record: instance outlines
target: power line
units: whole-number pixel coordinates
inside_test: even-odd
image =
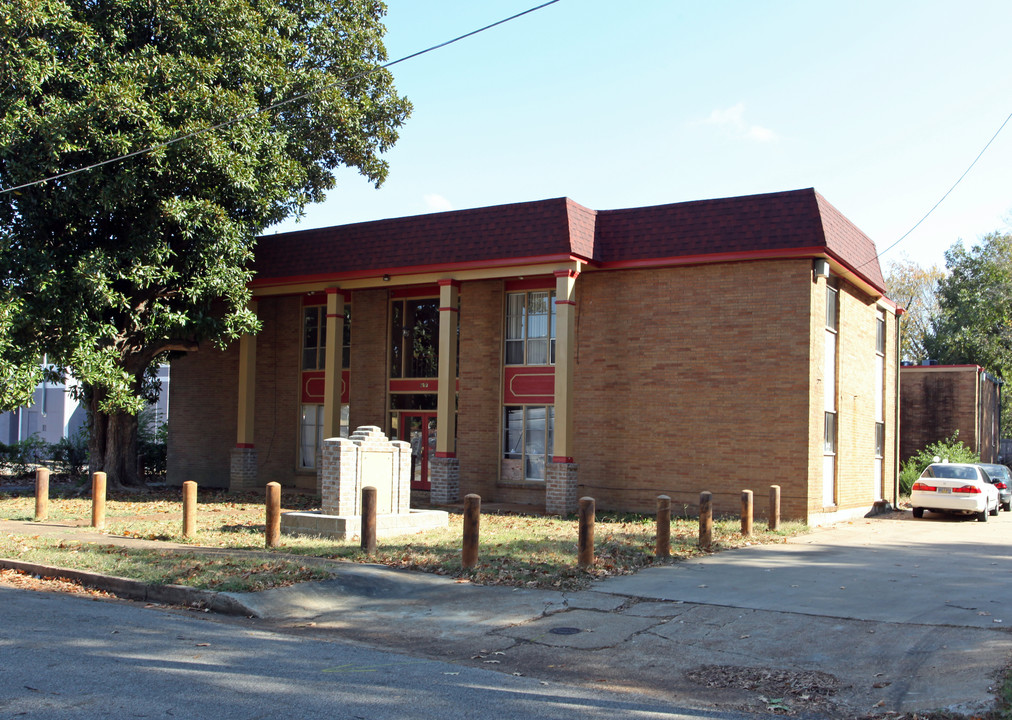
[[[998,129],[969,166],[949,189],[915,225],[903,235],[889,246],[880,252],[875,256],[874,260],[881,258],[884,254],[895,247],[915,230],[929,217],[960,183],[972,169],[986,151],[1008,123],[1012,120],[1012,113],[1010,113]],[[855,269],[859,269],[865,265],[869,264],[873,260],[870,260]]]
[[[0,196],[50,181],[57,180],[161,149],[194,137],[220,129],[304,99],[328,90],[345,86],[352,82],[366,77],[379,71],[445,47],[542,9],[560,0],[549,0],[541,4],[433,46],[326,85],[319,88],[247,113],[242,114],[220,123],[197,130],[154,145],[86,166],[16,186],[0,189]]]

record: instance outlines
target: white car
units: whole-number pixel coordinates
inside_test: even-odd
[[[1000,504],[998,491],[980,467],[974,464],[946,463],[933,463],[924,470],[913,486],[910,500],[915,518],[922,518],[925,510],[951,513],[974,514],[978,521],[986,522],[989,515],[997,516]]]

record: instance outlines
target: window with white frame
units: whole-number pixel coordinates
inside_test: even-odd
[[[316,457],[317,451],[322,445],[324,406],[320,404],[303,404],[301,410],[300,436],[299,469],[316,469]]]
[[[885,361],[886,327],[885,312],[878,309],[876,320],[875,386],[875,476],[873,494],[879,499],[884,497],[884,459],[885,437],[885,417],[884,413],[885,397]]]
[[[836,399],[837,389],[837,375],[836,371],[839,325],[839,291],[830,284],[826,286],[826,319],[824,371],[824,452],[823,473],[824,477],[823,502],[825,506],[835,505],[835,486],[836,460],[838,441],[838,420]]]
[[[510,365],[546,365],[555,363],[556,321],[555,292],[550,290],[507,293],[505,355],[505,364]]]
[[[546,469],[553,451],[554,437],[554,406],[509,406],[504,408],[504,464],[515,469],[515,473],[504,473],[508,479],[518,479],[544,481],[546,477]]]

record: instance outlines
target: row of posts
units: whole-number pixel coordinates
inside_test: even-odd
[[[475,493],[464,497],[463,528],[461,561],[464,568],[474,568],[478,560],[481,497]],[[594,563],[595,500],[589,496],[579,500],[578,531],[578,567],[591,567]],[[360,536],[362,549],[370,555],[376,552],[376,526],[377,492],[375,487],[364,487],[363,491]],[[269,548],[276,547],[280,541],[281,487],[276,481],[266,484],[265,546]],[[671,498],[661,494],[657,499],[655,556],[659,558],[670,557]],[[699,547],[704,550],[711,550],[713,527],[712,493],[705,491],[700,494],[699,511]],[[100,529],[105,527],[106,474],[101,471],[92,474],[92,527]],[[197,482],[187,481],[183,483],[183,537],[190,538],[196,534]],[[35,500],[35,521],[42,521],[48,518],[49,488],[49,469],[39,468],[36,474]],[[747,537],[753,533],[753,490],[743,490],[741,494],[741,534]],[[768,526],[770,531],[778,530],[780,519],[780,485],[771,485],[769,492]]]

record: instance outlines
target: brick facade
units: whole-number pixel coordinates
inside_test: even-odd
[[[901,368],[901,412],[900,457],[903,461],[929,444],[949,438],[958,431],[958,439],[980,455],[983,462],[998,462],[998,425],[999,385],[977,365],[964,366],[917,366]]]
[[[626,264],[574,261],[571,255],[524,270],[523,263],[466,270],[475,276],[460,279],[459,346],[456,457],[429,458],[433,501],[449,503],[470,492],[489,502],[517,503],[552,512],[573,512],[580,496],[594,496],[598,509],[654,512],[658,495],[669,495],[675,513],[696,513],[700,491],[711,491],[715,512],[738,512],[742,489],[766,498],[770,484],[779,484],[784,518],[840,517],[866,509],[884,493],[875,484],[876,392],[882,392],[886,436],[882,461],[886,500],[895,501],[896,319],[892,304],[876,293],[877,263],[870,281],[833,265],[840,302],[836,357],[838,435],[833,501],[823,502],[826,276],[813,270],[812,247],[822,229],[800,223],[796,238],[769,240],[781,227],[775,223],[754,231],[747,243],[794,242],[804,253],[693,262],[643,262],[637,254]],[[285,486],[319,493],[333,479],[297,469],[301,397],[301,293],[295,288],[290,295],[266,295],[258,300],[263,329],[257,338],[253,452],[235,453],[238,347],[197,353],[173,363],[169,483],[195,478],[203,485],[227,486],[232,462],[256,457],[256,486],[274,480]],[[506,479],[503,472],[504,311],[507,282],[518,281],[551,288],[560,269],[576,276],[571,462],[549,463],[546,482]],[[389,333],[390,275],[378,270],[375,278],[358,275],[351,283],[350,427],[390,428]],[[615,211],[604,225],[601,253],[645,252],[632,235],[620,249],[615,233],[628,223],[622,212],[636,214],[657,258],[679,233],[665,233],[657,223],[679,221],[679,209]],[[838,224],[834,252],[853,255],[852,267],[874,248],[868,239],[820,204],[818,210]],[[593,245],[594,218],[583,211],[569,228],[575,246]],[[877,317],[885,313],[887,341],[881,386],[875,381]],[[431,286],[444,276],[420,269],[401,289]],[[724,232],[719,222],[686,245],[693,251],[707,249],[706,232]],[[733,251],[740,234],[733,222],[722,241]],[[765,515],[765,503],[757,503],[756,516]],[[321,290],[310,282],[304,292]]]

